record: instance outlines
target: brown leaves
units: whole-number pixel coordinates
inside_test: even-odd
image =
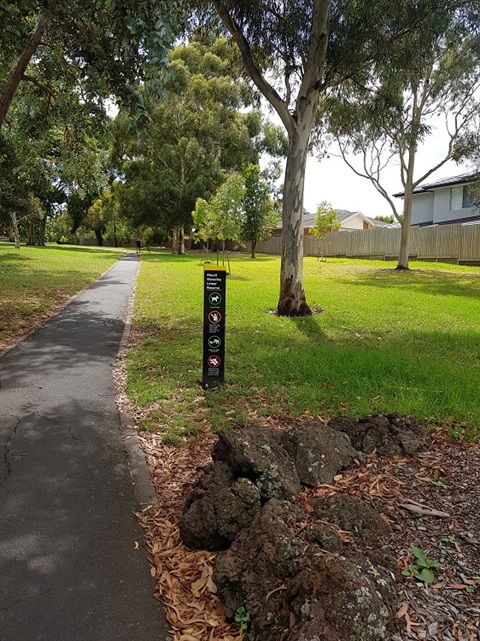
[[[226,622],[222,605],[216,594],[217,590],[212,578],[215,554],[207,551],[190,551],[181,542],[179,530],[179,521],[184,498],[199,472],[209,461],[209,454],[214,438],[209,436],[200,445],[178,448],[166,445],[153,435],[141,435],[152,477],[160,500],[156,506],[137,515],[146,535],[151,565],[151,574],[157,581],[156,598],[162,601],[174,641],[241,641],[243,635],[239,633],[238,624]]]

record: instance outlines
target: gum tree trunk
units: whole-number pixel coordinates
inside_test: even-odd
[[[14,240],[15,246],[16,249],[20,249],[20,241],[18,225],[17,218],[15,213],[11,213],[10,215]]]
[[[414,143],[409,146],[408,153],[408,162],[406,172],[403,213],[403,218],[401,226],[401,237],[399,253],[399,258],[396,270],[402,271],[409,269],[409,251],[410,237],[414,183],[414,170],[416,147]],[[418,127],[418,123],[414,120],[414,126]]]
[[[39,45],[48,23],[48,19],[44,14],[40,18],[36,28],[15,66],[8,80],[7,84],[0,95],[0,129],[4,121],[18,86],[22,79],[29,63],[32,57]]]
[[[289,139],[289,150],[287,158],[283,197],[283,225],[280,282],[280,292],[277,313],[283,316],[297,316],[310,315],[311,311],[307,303],[303,287],[303,242],[304,238],[303,211],[304,182],[310,127],[305,125],[300,130],[296,127]]]

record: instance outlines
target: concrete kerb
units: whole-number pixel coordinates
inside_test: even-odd
[[[157,501],[157,495],[151,479],[145,456],[137,430],[135,428],[136,423],[133,417],[126,411],[119,409],[119,416],[124,446],[128,461],[136,498],[141,508],[146,508],[154,505]],[[127,350],[132,327],[133,307],[135,296],[136,286],[136,282],[139,271],[139,262],[138,262],[133,289],[128,302],[124,328],[120,342],[117,357],[121,357]]]

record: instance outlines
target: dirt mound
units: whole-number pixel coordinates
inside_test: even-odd
[[[181,523],[182,539],[191,548],[222,549],[215,561],[214,581],[225,605],[227,615],[233,617],[240,611],[251,615],[249,638],[253,641],[379,641],[387,638],[395,609],[395,564],[385,544],[391,533],[386,521],[369,506],[349,496],[338,495],[320,498],[301,508],[297,499],[302,484],[311,487],[332,483],[335,475],[375,448],[380,454],[413,453],[426,443],[426,431],[409,418],[398,414],[368,416],[357,421],[344,417],[333,418],[327,426],[317,420],[297,425],[283,432],[257,426],[223,431],[212,451],[213,464],[193,488],[184,505]]]

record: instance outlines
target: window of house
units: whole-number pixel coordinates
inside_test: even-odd
[[[450,209],[453,211],[464,209],[472,207],[472,202],[471,197],[469,192],[469,188],[466,184],[465,186],[456,186],[451,188],[451,200]]]

